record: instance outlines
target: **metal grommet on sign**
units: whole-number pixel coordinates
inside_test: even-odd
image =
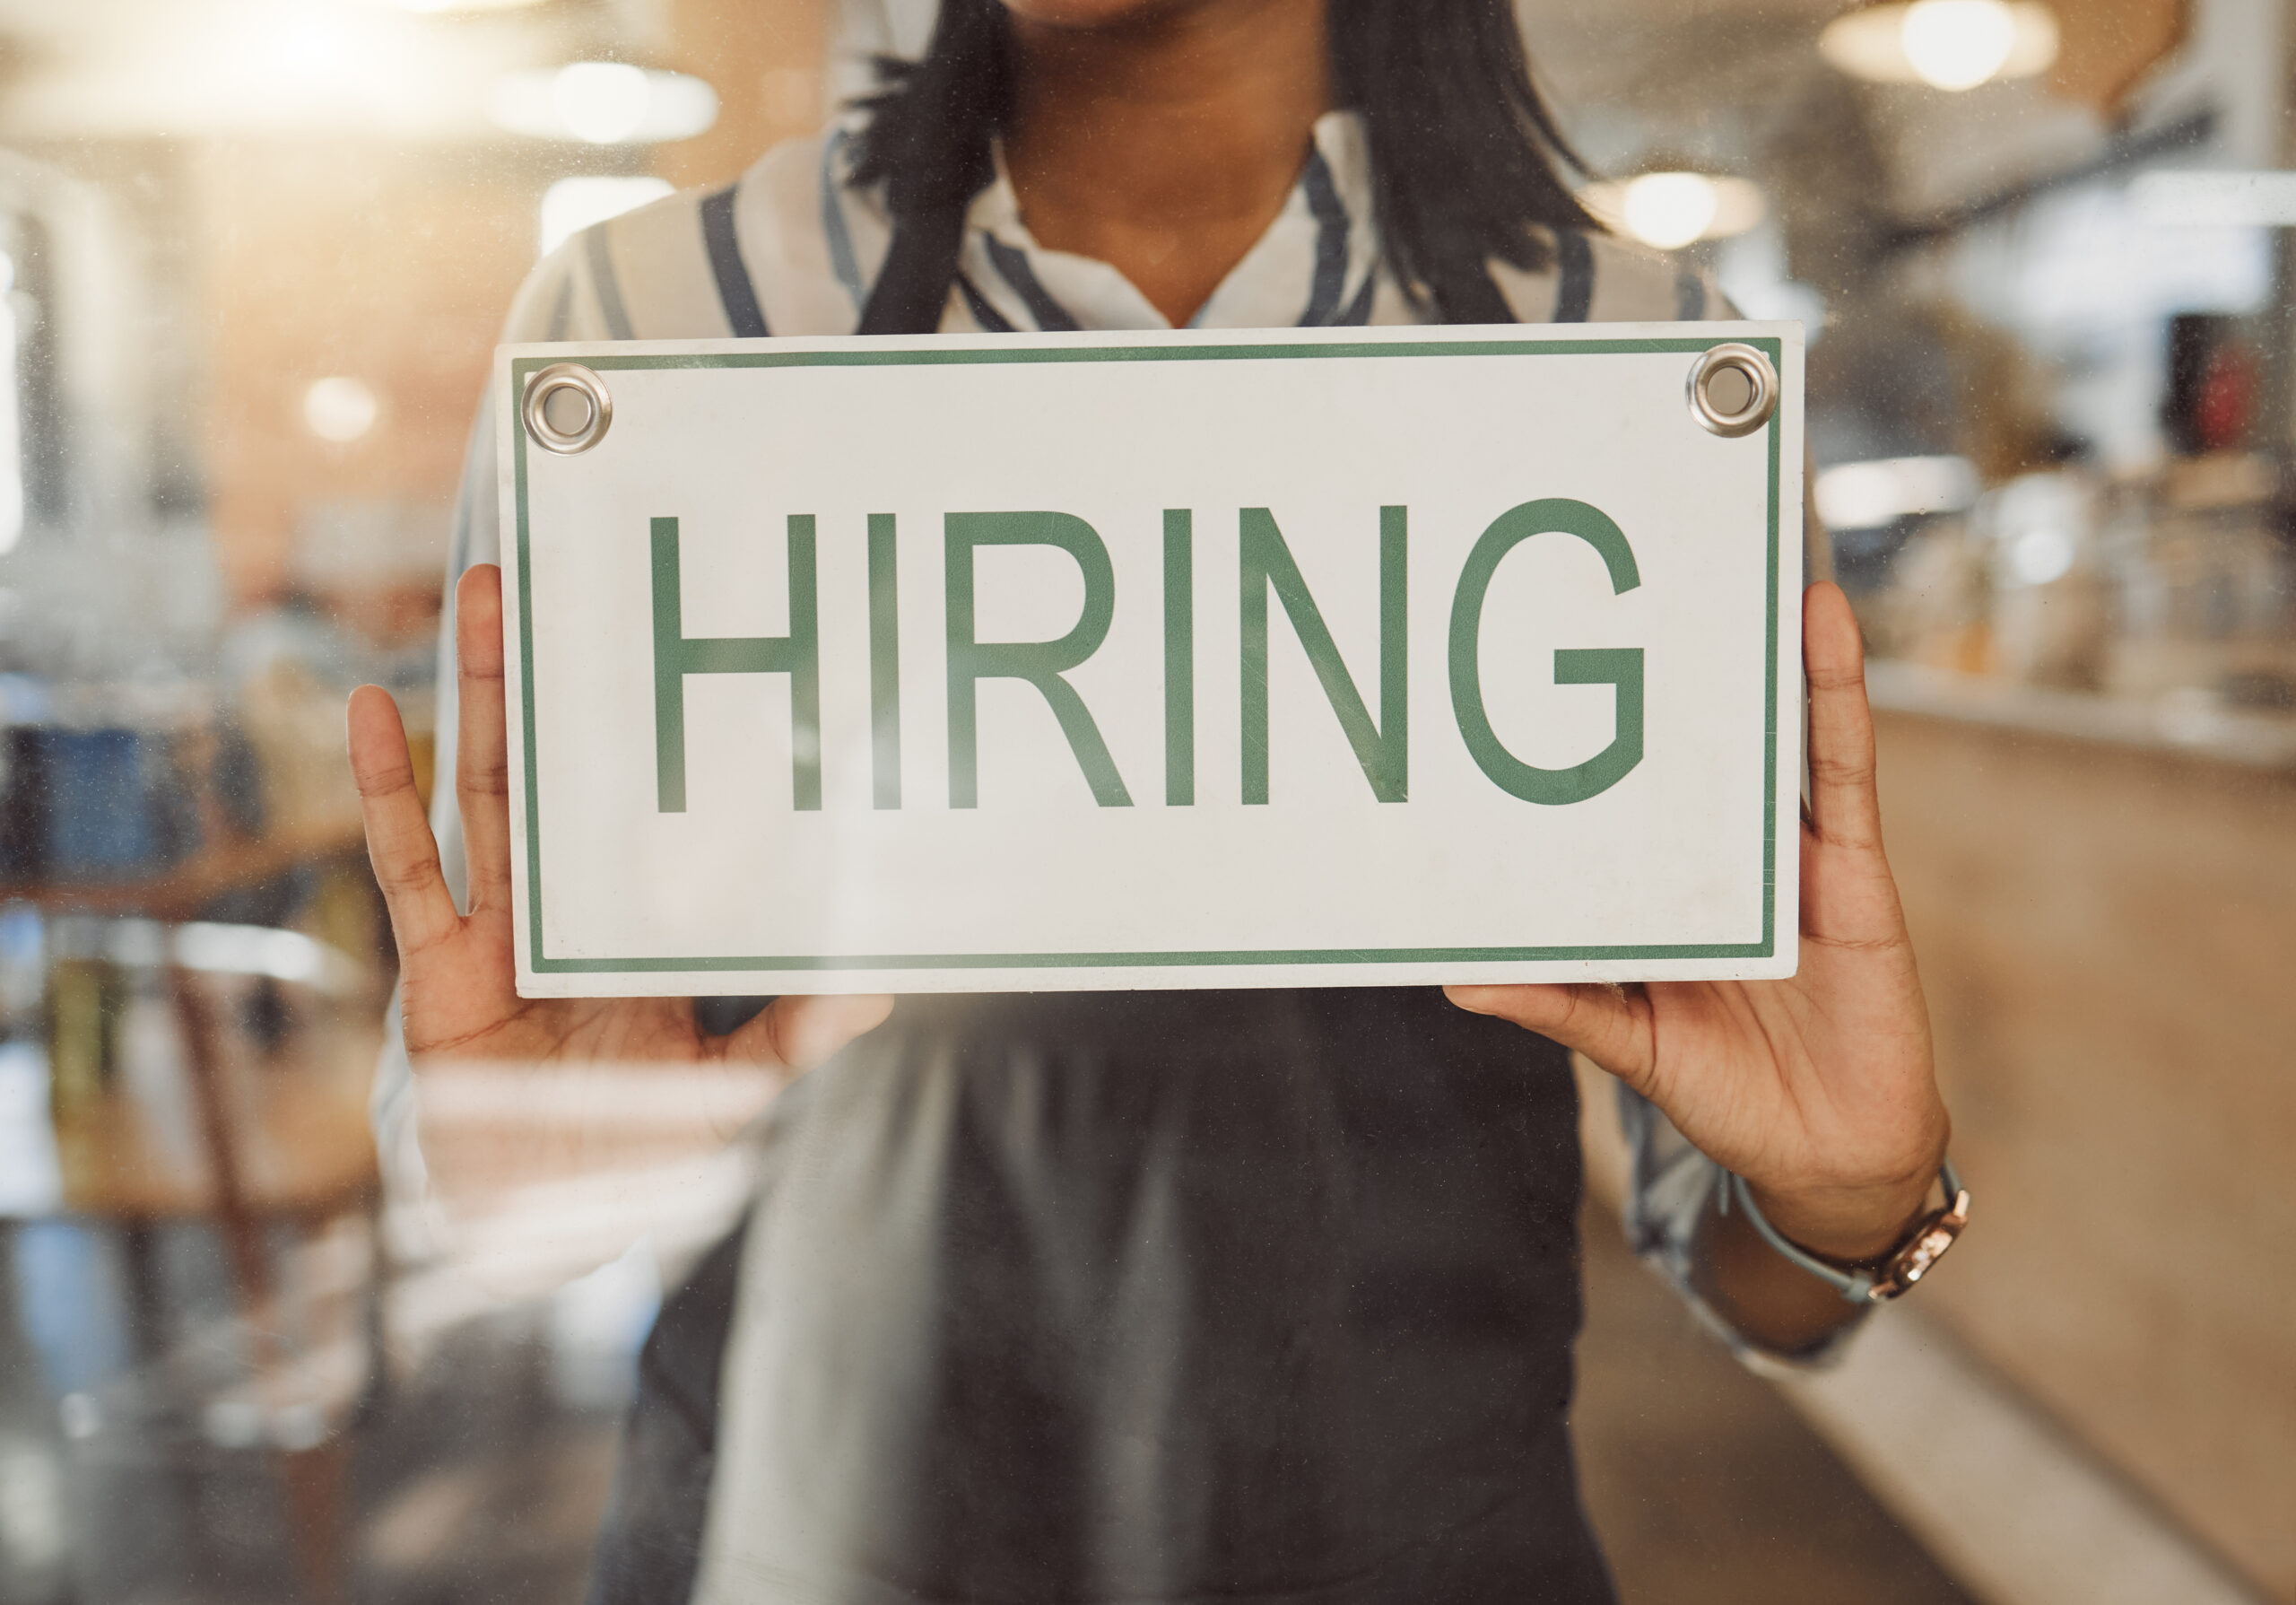
[[[1701,353],[1692,366],[1687,385],[1691,412],[1700,426],[1719,436],[1735,438],[1752,433],[1768,423],[1777,408],[1780,385],[1775,367],[1762,352],[1746,344],[1729,343],[1715,346]]]
[[[612,397],[596,372],[580,364],[561,362],[544,368],[535,375],[525,394],[521,409],[523,423],[531,439],[549,451],[570,455],[587,450],[604,438],[613,420]]]

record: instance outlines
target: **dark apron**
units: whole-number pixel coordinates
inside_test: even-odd
[[[1086,1601],[1543,1602],[1608,1605],[1613,1592],[1580,1509],[1566,1423],[1580,1307],[1576,1224],[1581,1180],[1575,1086],[1562,1050],[1509,1025],[1459,1012],[1428,988],[916,998],[777,1104],[764,1183],[749,1221],[667,1299],[647,1346],[590,1589],[592,1605],[675,1605],[694,1591],[729,1390],[745,1390],[738,1455],[788,1466],[770,1510],[718,1512],[748,1532],[754,1573],[720,1585],[745,1600],[861,1605],[914,1601],[1080,1605]],[[939,327],[961,229],[942,217],[900,227],[863,332],[921,332]],[[737,1299],[776,1301],[772,1375],[721,1376]],[[1440,301],[1504,318],[1496,287],[1480,276]]]

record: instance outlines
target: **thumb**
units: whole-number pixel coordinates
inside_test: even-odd
[[[891,995],[828,995],[781,997],[725,1041],[728,1057],[752,1060],[778,1067],[794,1075],[806,1072],[880,1024],[891,1014],[895,1000]]]
[[[1465,1010],[1505,1019],[1585,1055],[1601,1068],[1634,1086],[1648,1076],[1652,1060],[1649,1004],[1640,989],[1627,989],[1606,982],[1566,984],[1454,986],[1444,989],[1448,1000]]]

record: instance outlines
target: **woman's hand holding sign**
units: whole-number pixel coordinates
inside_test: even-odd
[[[1801,832],[1800,968],[1793,978],[1775,981],[1454,987],[1448,993],[1462,1007],[1503,1017],[1573,1048],[1651,1100],[1700,1151],[1751,1182],[1763,1212],[1784,1234],[1824,1256],[1851,1261],[1883,1254],[1902,1237],[1932,1184],[1945,1148],[1949,1121],[1936,1087],[1926,1005],[1881,834],[1872,728],[1857,625],[1839,589],[1819,583],[1805,593],[1805,659],[1810,691],[1811,805]],[[1709,1271],[1735,1315],[1784,1348],[1798,1347],[1848,1316],[1833,1292],[1774,1253],[1735,1214],[1716,1224]]]
[[[1648,1097],[1701,1150],[1749,1182],[1773,1225],[1808,1249],[1845,1261],[1871,1258],[1893,1246],[1918,1211],[1944,1149],[1949,1122],[1935,1083],[1926,1007],[1880,833],[1871,726],[1857,625],[1839,589],[1819,584],[1805,593],[1805,627],[1813,799],[1801,834],[1801,966],[1791,980],[1457,987],[1449,994],[1462,1007],[1506,1018],[1576,1049]],[[403,1029],[412,1059],[528,1063],[718,1064],[769,1072],[769,1086],[804,1071],[886,1017],[885,997],[785,997],[727,1037],[705,1034],[686,999],[525,999],[515,984],[500,571],[489,564],[470,570],[457,589],[459,718],[456,787],[468,852],[469,912],[457,910],[417,790],[398,712],[385,692],[362,687],[350,704],[350,749],[375,867],[399,946]],[[1747,1330],[1789,1348],[1820,1337],[1848,1313],[1831,1291],[1771,1252],[1736,1215],[1709,1234],[1710,1287]]]
[[[372,685],[354,693],[349,712],[350,755],[361,800],[372,864],[387,901],[401,964],[401,1007],[406,1046],[412,1059],[502,1060],[526,1062],[730,1063],[795,1077],[885,1018],[891,1002],[883,997],[783,997],[731,1035],[713,1038],[698,1029],[691,1000],[682,999],[531,999],[518,997],[515,983],[500,570],[483,564],[464,574],[457,594],[459,728],[455,781],[466,845],[470,912],[457,911],[417,790],[403,728],[390,696]]]

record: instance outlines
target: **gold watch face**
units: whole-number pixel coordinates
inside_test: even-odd
[[[1897,1297],[1918,1282],[1954,1243],[1968,1222],[1969,1195],[1965,1190],[1958,1192],[1952,1203],[1926,1220],[1905,1244],[1889,1260],[1875,1282],[1872,1295],[1877,1300]]]

